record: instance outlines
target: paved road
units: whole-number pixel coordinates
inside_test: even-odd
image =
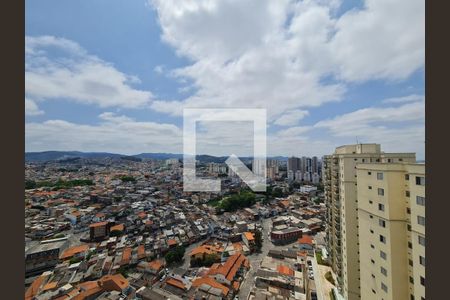
[[[272,249],[275,247],[268,238],[267,233],[269,232],[271,221],[270,219],[263,219],[262,224],[263,230],[262,235],[264,239],[262,244],[261,253],[250,255],[248,257],[250,264],[250,269],[241,285],[238,296],[239,296],[239,299],[247,299],[251,289],[254,285],[254,280],[255,274],[261,263],[264,257],[266,257],[270,249]]]

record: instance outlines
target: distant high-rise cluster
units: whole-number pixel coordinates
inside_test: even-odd
[[[321,173],[319,165],[320,163],[317,157],[315,156],[311,158],[307,157],[292,157],[288,158],[287,173],[288,180],[292,181],[296,181],[300,182],[301,181],[310,182],[314,184],[320,183]]]
[[[338,147],[334,154],[323,157],[323,178],[327,211],[326,241],[332,268],[338,277],[338,282],[345,299],[424,299],[425,285],[425,164],[416,164],[415,153],[383,153],[379,144],[358,144]]]

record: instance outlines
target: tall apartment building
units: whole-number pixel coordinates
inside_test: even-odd
[[[300,158],[294,157],[289,157],[288,160],[287,171],[291,171],[295,174],[296,171],[299,170],[300,170],[301,161]]]
[[[266,166],[267,162],[266,159],[263,159],[259,158],[257,159],[253,159],[252,162],[252,171],[256,174],[260,176],[267,176]]]
[[[336,274],[338,279],[338,283],[345,298],[351,300],[361,298],[360,292],[359,251],[357,182],[356,165],[360,163],[374,163],[378,162],[385,163],[408,162],[415,162],[415,153],[383,153],[379,144],[357,144],[355,145],[347,145],[336,148],[334,154],[325,156],[324,155],[322,167],[323,169],[322,174],[325,191],[325,200],[327,208],[326,221],[326,234],[327,246],[331,262],[332,269]]]
[[[319,173],[319,169],[318,158],[315,156],[312,157],[312,161],[311,172],[314,173]]]
[[[362,284],[361,289],[361,299],[408,299],[425,300],[425,164],[393,164],[361,164],[357,166],[358,188],[357,186],[360,247],[360,275]]]

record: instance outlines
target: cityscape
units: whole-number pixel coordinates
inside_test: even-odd
[[[425,0],[180,0],[78,0],[25,1],[25,70],[24,229],[24,300],[425,300],[426,289],[425,236]]]
[[[384,153],[379,144],[356,144],[337,147],[334,153],[321,157],[290,157],[267,160],[267,191],[254,193],[223,163],[197,160],[197,175],[206,178],[221,178],[221,193],[184,192],[182,180],[183,164],[179,158],[153,159],[129,156],[86,158],[63,156],[59,159],[48,161],[28,161],[26,165],[25,221],[26,243],[26,299],[372,299],[381,294],[384,299],[425,299],[425,164],[416,162],[415,153]],[[252,159],[247,159],[246,164],[253,169]]]

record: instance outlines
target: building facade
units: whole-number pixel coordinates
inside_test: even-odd
[[[339,286],[345,298],[350,300],[361,299],[360,289],[359,252],[358,213],[357,182],[356,166],[361,163],[382,163],[415,162],[415,153],[383,153],[379,144],[356,144],[338,147],[332,155],[323,156],[322,173],[324,185],[325,201],[327,209],[326,218],[326,242],[332,268],[337,276]]]
[[[360,247],[360,274],[363,285],[361,285],[361,299],[425,299],[425,164],[398,164],[361,164],[357,166],[358,190],[358,208]]]
[[[296,171],[300,170],[301,165],[301,161],[300,158],[296,157],[290,157],[291,158],[288,158],[287,172],[291,171],[295,174]]]

